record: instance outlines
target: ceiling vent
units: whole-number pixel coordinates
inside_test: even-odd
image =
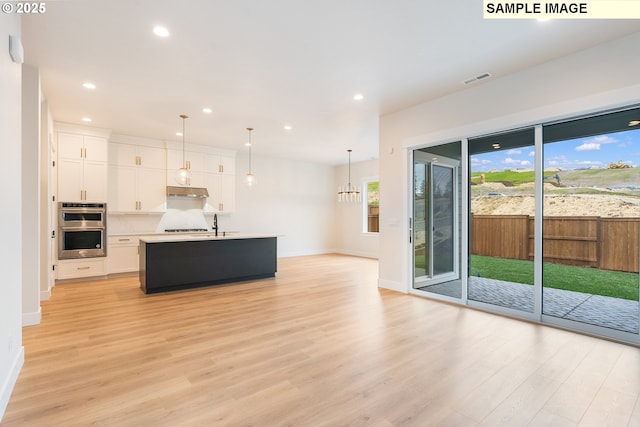
[[[491,73],[487,72],[486,72],[479,75],[466,80],[463,83],[466,85],[485,79],[491,77]]]

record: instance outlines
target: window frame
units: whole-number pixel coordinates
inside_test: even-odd
[[[369,235],[379,235],[379,212],[378,215],[378,231],[369,231],[369,205],[368,201],[369,195],[369,183],[378,183],[378,193],[379,191],[379,177],[367,177],[362,179],[362,197],[362,234]],[[379,194],[378,196],[378,209],[379,207]]]

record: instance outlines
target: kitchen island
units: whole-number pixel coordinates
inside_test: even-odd
[[[139,249],[139,273],[140,287],[146,294],[263,278],[274,277],[277,270],[277,237],[272,235],[244,234],[225,235],[203,234],[191,235],[166,235],[141,237]]]

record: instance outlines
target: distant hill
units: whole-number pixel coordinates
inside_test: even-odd
[[[548,171],[544,173],[547,182],[556,181],[555,177],[556,173],[560,179],[560,183],[564,186],[608,188],[609,187],[635,185],[640,186],[640,168],[629,168],[625,169],[586,169],[562,171],[555,172]],[[517,186],[534,181],[534,171],[528,171],[518,172],[516,171],[501,171],[497,172],[484,172],[485,183],[502,183],[506,186]],[[471,175],[472,182],[478,185],[481,181],[482,172],[473,172]]]

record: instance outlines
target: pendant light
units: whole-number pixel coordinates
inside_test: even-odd
[[[249,169],[247,174],[246,175],[245,179],[245,183],[248,187],[252,187],[255,183],[255,178],[253,174],[252,173],[252,158],[251,154],[252,146],[252,138],[251,140],[253,128],[248,127],[250,128],[246,128],[249,133],[249,141],[245,144],[247,145],[249,150],[248,155]]]
[[[182,128],[183,126],[182,135],[182,166],[177,172],[175,178],[176,182],[181,185],[189,186],[191,181],[191,174],[187,166],[185,159],[185,120],[189,117],[183,114],[179,116],[182,120]]]
[[[361,202],[361,195],[359,190],[359,186],[353,186],[351,183],[351,173],[350,169],[351,161],[351,155],[352,149],[347,149],[348,155],[348,182],[347,186],[338,186],[338,202]]]

